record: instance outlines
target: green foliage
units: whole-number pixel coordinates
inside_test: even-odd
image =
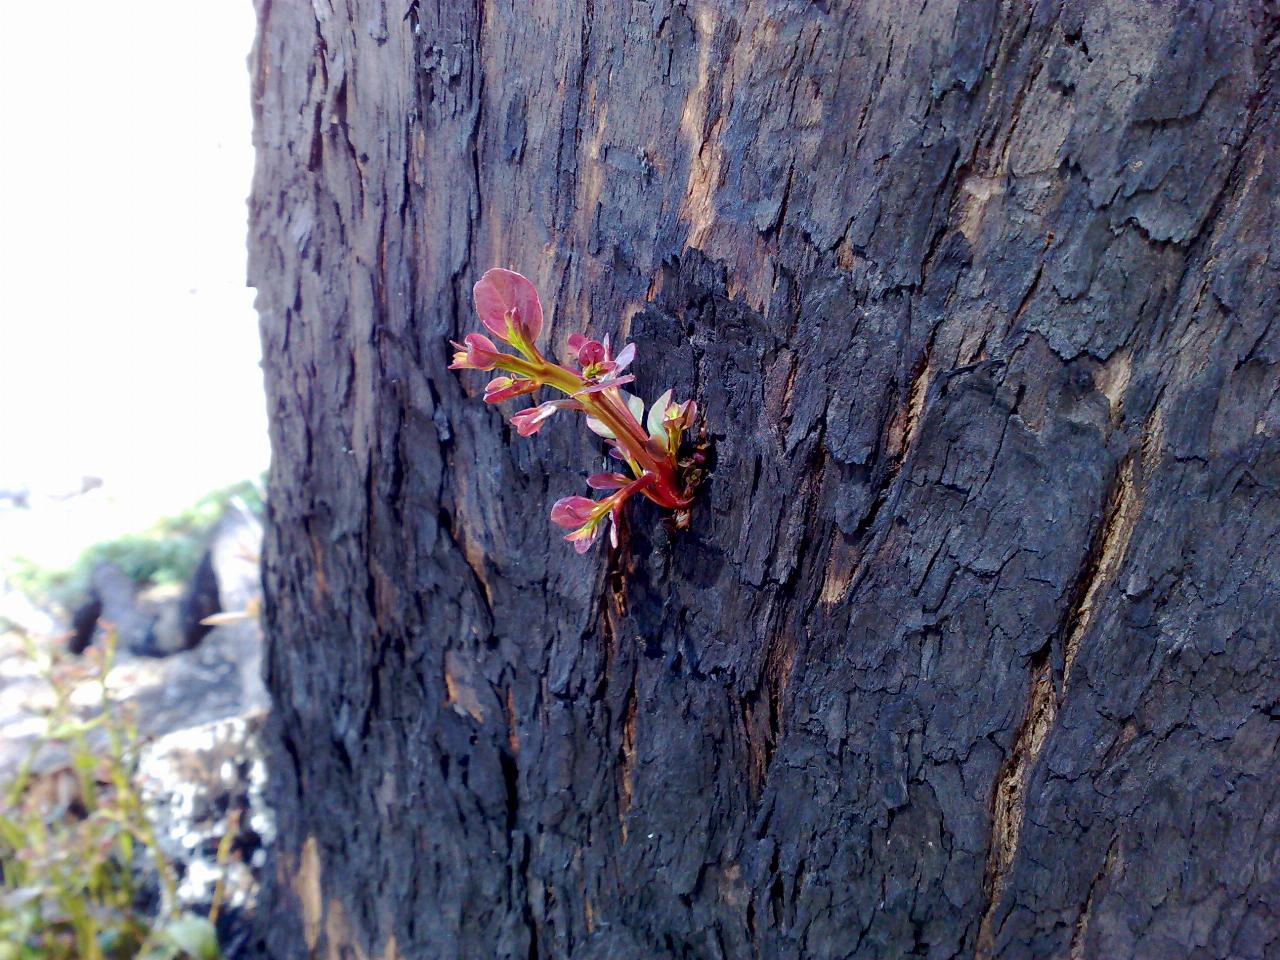
[[[51,604],[69,610],[85,598],[93,568],[104,562],[114,563],[135,583],[144,586],[184,583],[189,579],[198,564],[210,532],[232,503],[239,502],[260,518],[265,510],[262,479],[250,479],[209,493],[188,508],[173,516],[161,519],[146,531],[95,544],[87,548],[71,568],[58,570],[49,569],[22,559],[15,560],[6,574],[8,581],[36,604]]]
[[[115,637],[109,637],[104,650],[91,649],[80,660],[54,655],[44,672],[53,694],[44,737],[36,743],[14,782],[7,787],[0,810],[0,960],[120,960],[137,957],[149,960],[216,960],[221,957],[213,927],[209,920],[176,910],[172,871],[159,850],[135,784],[139,744],[135,723],[126,711],[111,703],[105,682],[114,655]],[[38,777],[32,774],[32,763],[41,748],[65,752],[66,765]],[[144,909],[149,897],[140,878],[144,867],[155,871],[160,883],[159,917]],[[72,701],[72,693],[89,689],[101,700],[96,711],[83,717]]]

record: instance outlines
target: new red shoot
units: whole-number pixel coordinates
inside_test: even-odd
[[[677,525],[685,525],[700,472],[695,465],[702,458],[679,459],[681,444],[696,419],[695,401],[674,402],[669,389],[650,406],[621,388],[635,378],[624,372],[636,358],[635,344],[626,344],[614,354],[607,335],[602,343],[575,332],[566,340],[573,367],[552,362],[541,354],[535,344],[543,325],[543,310],[536,290],[527,277],[498,267],[487,271],[473,289],[476,308],[484,327],[498,341],[516,352],[506,352],[482,333],[467,333],[463,343],[452,342],[456,350],[450,369],[502,370],[485,388],[484,401],[492,404],[550,387],[563,395],[515,413],[509,420],[522,438],[532,436],[553,416],[563,411],[583,414],[586,426],[608,443],[610,455],[621,463],[617,472],[594,473],[587,480],[589,488],[609,492],[599,500],[576,495],[559,499],[551,509],[551,522],[571,530],[565,538],[582,554],[597,540],[607,522],[613,546],[617,547],[619,515],[627,499],[638,494],[675,513]]]

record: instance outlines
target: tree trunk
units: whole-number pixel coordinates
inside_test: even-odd
[[[1280,952],[1280,178],[1279,9],[1271,2],[852,3],[827,0],[525,2],[257,0],[261,27],[253,59],[258,167],[252,203],[251,274],[261,313],[274,454],[265,556],[273,788],[280,830],[262,931],[272,956],[441,958],[1262,957]],[[478,397],[485,375],[448,372],[448,339],[478,328],[469,288],[493,264],[527,273],[547,303],[550,351],[579,329],[638,343],[637,391],[650,400],[669,385],[704,409],[714,460],[687,532],[667,534],[656,508],[629,507],[629,548],[576,556],[546,516],[602,459],[598,442],[567,417],[522,440]]]

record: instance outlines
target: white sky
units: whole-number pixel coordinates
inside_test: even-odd
[[[255,25],[251,0],[136,0],[123,4],[62,0],[55,2],[5,2],[0,23],[0,488],[27,485],[36,493],[71,489],[85,473],[104,478],[103,494],[73,508],[44,504],[25,514],[0,506],[0,560],[20,552],[46,560],[72,558],[87,542],[141,527],[216,488],[262,471],[267,463],[266,423],[252,291],[245,287],[246,201],[253,169],[247,61]]]

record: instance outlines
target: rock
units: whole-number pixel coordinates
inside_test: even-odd
[[[258,739],[265,712],[259,711],[183,729],[159,738],[142,750],[139,766],[140,791],[155,829],[158,847],[175,872],[179,907],[207,917],[219,876],[225,880],[218,920],[219,938],[227,957],[241,952],[248,935],[247,917],[255,907],[258,875],[266,859],[266,847],[274,838],[274,821],[262,797],[266,774]],[[220,865],[218,851],[228,833],[230,837]]]
[[[34,603],[20,590],[12,586],[0,576],[0,628],[12,627],[31,635],[42,636],[51,636],[60,630],[59,624],[51,614]]]
[[[106,562],[96,565],[90,576],[90,604],[96,599],[100,605],[98,626],[108,626],[116,630],[119,647],[141,655],[154,655],[155,641],[153,630],[155,611],[146,609],[137,603],[137,584],[114,563]]]
[[[92,593],[72,614],[72,628],[67,644],[68,651],[79,656],[91,645],[97,629],[99,620],[103,612],[103,601],[96,593]]]
[[[213,628],[206,620],[220,613],[255,611],[262,595],[258,561],[262,538],[262,523],[242,504],[233,504],[215,526],[197,568],[178,597],[170,587],[158,587],[142,590],[115,564],[104,563],[95,568],[90,578],[91,592],[74,614],[68,649],[77,655],[87,648],[103,623],[116,628],[120,647],[138,656],[163,657],[198,646]]]
[[[218,596],[224,611],[238,611],[248,609],[261,594],[260,556],[263,536],[262,522],[241,504],[234,504],[215,528],[208,551],[217,583]]]
[[[206,620],[216,615],[253,610],[261,597],[259,562],[262,538],[262,523],[242,504],[234,504],[217,524],[195,573],[188,584],[181,603],[180,618],[184,649],[190,649],[199,643],[212,627]]]
[[[136,656],[159,658],[168,656],[185,649],[180,612],[180,598],[183,588],[173,583],[139,589],[135,595],[135,610],[138,620],[146,623],[147,627],[142,640],[131,643],[128,647],[129,652]],[[122,634],[120,639],[123,644],[125,639]]]
[[[222,609],[216,573],[214,569],[212,550],[206,550],[182,597],[177,612],[184,650],[193,648],[213,629],[201,621]]]

